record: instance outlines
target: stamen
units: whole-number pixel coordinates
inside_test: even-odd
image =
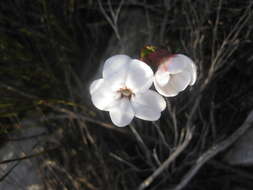
[[[129,99],[133,96],[131,95],[135,95],[134,94],[131,89],[130,89],[126,87],[125,88],[121,88],[117,91],[120,93],[121,97],[121,98],[125,97]]]

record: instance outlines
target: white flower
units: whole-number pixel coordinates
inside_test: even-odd
[[[157,91],[162,95],[167,97],[171,97],[175,96],[180,92],[184,90],[188,85],[192,86],[196,81],[197,74],[196,67],[193,61],[188,57],[184,55],[180,54],[176,54],[171,56],[166,59],[160,64],[156,73],[155,74],[154,84]]]
[[[132,120],[135,117],[145,120],[154,121],[159,119],[162,111],[166,108],[166,103],[162,96],[161,96],[156,92],[152,90],[149,90],[153,82],[153,71],[148,65],[141,61],[136,59],[132,59],[126,55],[115,55],[106,60],[103,69],[103,78],[94,81],[90,86],[90,92],[92,101],[95,106],[100,110],[109,111],[112,122],[116,125],[120,127],[128,125]]]

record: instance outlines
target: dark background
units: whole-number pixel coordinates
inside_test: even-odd
[[[147,189],[175,189],[189,170],[198,164],[197,160],[208,150],[226,140],[232,144],[229,138],[242,124],[253,107],[253,31],[253,18],[252,1],[222,0],[181,0],[156,0],[126,0],[122,1],[98,0],[1,0],[0,6],[0,146],[4,147],[10,141],[11,135],[25,128],[23,121],[33,121],[33,127],[41,126],[46,129],[46,136],[50,137],[43,140],[44,153],[38,156],[40,172],[46,189],[110,189],[136,189],[149,176],[186,140],[187,132],[191,131],[193,137],[184,149]],[[143,149],[143,145],[128,127],[120,128],[113,126],[107,113],[100,112],[91,103],[88,88],[91,81],[99,77],[103,61],[110,56],[122,53],[138,59],[141,49],[146,45],[154,45],[161,46],[174,53],[183,53],[192,58],[198,67],[198,78],[196,84],[175,97],[167,99],[168,108],[162,115],[160,121],[152,123],[135,119],[133,125],[143,140],[147,149]],[[186,190],[211,189],[233,190],[237,186],[247,190],[253,189],[252,166],[230,165],[224,159],[227,148],[210,157],[187,184]],[[53,160],[57,167],[42,165],[43,160]],[[55,141],[47,140],[53,137]]]

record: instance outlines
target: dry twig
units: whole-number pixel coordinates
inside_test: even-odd
[[[186,148],[190,141],[192,137],[192,132],[189,130],[188,129],[184,142],[176,148],[176,149],[161,165],[155,172],[142,182],[139,187],[138,190],[143,190],[149,186],[164,170],[168,168],[169,164],[176,159],[179,154]]]
[[[196,174],[203,165],[212,158],[222,151],[223,151],[233,144],[236,140],[237,140],[252,126],[253,122],[253,111],[251,111],[244,123],[230,136],[226,139],[219,143],[213,146],[199,157],[194,165],[183,178],[179,184],[177,185],[172,189],[170,190],[180,190],[184,188]]]

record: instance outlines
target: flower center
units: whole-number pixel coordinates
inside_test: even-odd
[[[122,98],[125,97],[129,99],[133,96],[131,95],[135,95],[134,94],[131,89],[130,89],[126,87],[125,88],[121,88],[117,91],[120,93],[120,97]]]

